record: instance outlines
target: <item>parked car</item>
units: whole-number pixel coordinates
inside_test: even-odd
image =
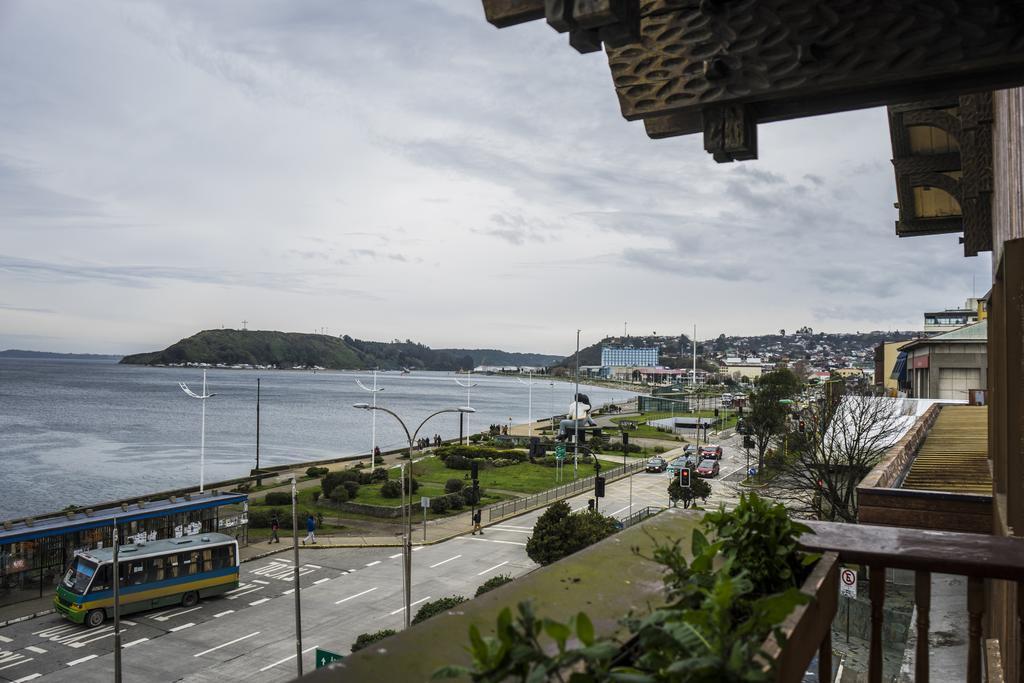
[[[688,467],[692,468],[694,465],[694,460],[686,456],[682,456],[675,459],[668,465],[667,470],[670,475],[677,475],[679,470]]]
[[[697,475],[703,477],[714,477],[718,476],[720,469],[719,462],[714,459],[703,459],[696,469]]]
[[[668,466],[668,462],[662,457],[654,456],[647,461],[646,468],[646,472],[664,472]]]
[[[704,458],[711,458],[718,459],[722,458],[723,450],[721,446],[714,444],[709,444],[700,447],[700,456]]]
[[[693,444],[688,444],[683,447],[683,452],[685,456],[696,456],[699,450],[697,446]]]

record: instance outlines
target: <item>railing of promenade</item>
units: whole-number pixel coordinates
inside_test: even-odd
[[[629,515],[621,521],[622,527],[624,529],[636,524],[653,515],[665,509],[666,508],[655,506],[645,506],[645,507],[636,511]]]
[[[580,493],[594,488],[594,476],[590,475],[532,495],[494,504],[486,508],[487,514],[487,521],[491,522],[527,511]],[[644,469],[646,460],[638,460],[634,462],[607,469],[602,469],[601,475],[610,481]]]
[[[927,683],[929,679],[929,621],[932,573],[966,576],[967,609],[968,613],[966,679],[969,683],[981,683],[983,674],[982,657],[986,655],[987,681],[1003,680],[1000,661],[1006,666],[1007,681],[1024,681],[1024,539],[972,533],[948,532],[856,524],[845,524],[810,521],[809,525],[814,532],[803,537],[800,542],[808,550],[820,552],[836,551],[841,562],[859,565],[865,569],[868,577],[871,617],[868,682],[879,683],[883,680],[883,621],[885,594],[885,569],[891,568],[915,571],[914,597],[917,613],[914,681]],[[997,609],[992,621],[1010,625],[1002,634],[1015,634],[1010,642],[992,638],[983,642],[983,623],[987,601]],[[801,680],[803,671],[784,672],[777,680]],[[830,635],[826,635],[820,651],[831,652]],[[937,672],[937,680],[949,680],[941,672]],[[986,600],[986,594],[1000,598]],[[788,672],[797,678],[787,678]]]

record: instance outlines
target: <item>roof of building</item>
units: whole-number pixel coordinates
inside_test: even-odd
[[[206,492],[191,494],[186,498],[169,498],[153,501],[141,501],[130,505],[126,503],[119,507],[81,511],[34,520],[6,521],[0,529],[0,545],[58,535],[111,525],[115,519],[121,523],[156,517],[163,517],[171,514],[245,502],[249,498],[246,494]]]
[[[939,343],[983,343],[987,341],[987,332],[988,320],[982,321],[966,325],[953,330],[930,337],[914,340],[899,348],[903,350]]]
[[[944,491],[958,493],[991,494],[992,480],[987,461],[988,453],[988,409],[984,406],[944,405],[920,447],[901,488],[910,489]]]

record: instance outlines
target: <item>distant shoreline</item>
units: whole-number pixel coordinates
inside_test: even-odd
[[[123,356],[119,354],[66,353],[54,352],[45,352],[14,349],[0,351],[0,358],[46,359],[80,359],[103,360],[120,360]]]

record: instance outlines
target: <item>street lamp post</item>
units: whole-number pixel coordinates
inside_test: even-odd
[[[411,501],[412,489],[412,460],[415,441],[420,430],[429,420],[438,415],[446,413],[475,413],[474,409],[468,406],[443,409],[427,416],[411,434],[406,424],[398,414],[386,408],[365,403],[353,404],[354,408],[371,411],[381,411],[390,415],[398,421],[407,436],[409,460],[408,467],[408,480],[403,470],[402,476],[403,502],[405,501],[405,490],[408,485],[409,505],[403,503],[405,528],[405,537],[403,545],[403,553],[405,604],[405,629],[411,625],[411,619],[412,519]]]
[[[454,379],[455,383],[460,386],[467,389],[467,393],[466,408],[471,407],[471,389],[478,385],[473,383],[471,379],[473,369],[469,369],[468,376],[465,385],[456,378]],[[465,418],[463,412],[476,412],[473,410],[467,411],[460,411],[460,443],[462,443],[463,437],[463,433],[465,433],[466,443],[468,444],[469,429],[468,426],[468,418]],[[465,429],[462,428],[465,424]]]
[[[529,380],[528,382],[523,382],[521,378],[517,378],[517,382],[528,386],[528,421],[529,419],[528,435],[532,437],[532,388],[534,383],[532,379],[532,372],[528,374]]]
[[[201,433],[201,455],[200,478],[200,493],[204,492],[205,449],[205,406],[206,400],[216,395],[213,393],[207,393],[207,387],[206,372],[204,369],[203,374],[203,385],[202,394],[198,395],[191,390],[184,382],[179,382],[179,386],[187,396],[201,400],[202,404]]]
[[[376,394],[385,389],[382,387],[378,388],[377,383],[377,372],[376,368],[373,372],[373,388],[366,387],[358,378],[356,381],[357,385],[364,390],[371,393],[373,398],[372,406],[376,407]],[[371,421],[372,425],[371,430],[372,434],[371,441],[371,472],[375,467],[376,439],[376,414],[372,411]]]

